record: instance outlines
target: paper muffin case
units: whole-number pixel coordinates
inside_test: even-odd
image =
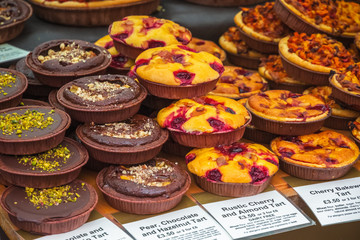
[[[0,99],[0,110],[18,106],[21,101],[23,94],[26,90],[28,86],[28,82],[26,76],[20,72],[10,69],[0,68],[0,72],[8,72],[16,76],[16,78],[20,83],[19,85],[18,83],[19,90],[13,94],[10,95],[10,94],[2,99]]]
[[[241,54],[235,54],[228,52],[226,52],[228,60],[233,64],[237,66],[240,66],[245,68],[257,70],[261,62],[260,57],[256,58],[257,57],[252,57]]]
[[[247,183],[234,183],[220,182],[210,181],[204,177],[200,177],[196,175],[193,175],[196,182],[201,188],[208,192],[218,195],[226,197],[242,197],[255,195],[262,192],[263,191],[267,188],[271,180],[272,176],[270,177],[265,181],[259,184]]]
[[[332,88],[332,90],[331,97],[332,97],[338,101],[345,104],[347,107],[356,111],[360,111],[360,95],[351,94],[344,91],[336,86],[332,83],[333,79],[338,75],[336,74],[335,74],[331,77],[330,78],[330,84]]]
[[[247,126],[244,134],[243,137],[244,138],[248,140],[250,140],[257,143],[262,143],[269,144],[273,139],[277,137],[277,135],[267,132],[260,130],[254,127],[249,127]]]
[[[274,54],[278,53],[278,42],[274,42],[266,41],[256,38],[250,35],[245,32],[240,28],[239,29],[238,27],[241,38],[241,39],[245,41],[246,45],[255,50],[261,53],[270,54]]]
[[[311,85],[294,84],[282,82],[276,82],[272,80],[267,79],[270,87],[270,89],[276,89],[287,90],[296,93],[303,93],[303,91],[307,89]]]
[[[142,105],[148,108],[158,111],[168,106],[174,102],[174,100],[163,98],[157,97],[150,94],[148,94],[146,98],[142,103]],[[156,113],[155,117],[157,115],[157,111]]]
[[[174,155],[182,157],[186,157],[184,156],[193,149],[193,148],[181,145],[178,143],[173,141],[172,138],[169,138],[164,144],[162,149],[162,153],[163,152]]]
[[[171,85],[167,85],[154,82],[137,77],[139,81],[148,91],[152,95],[160,98],[171,99],[176,99],[191,98],[199,96],[205,95],[209,92],[215,88],[218,78],[210,81],[197,84],[193,85],[179,86]]]
[[[118,52],[119,52],[123,55],[127,57],[132,59],[136,59],[142,52],[146,50],[146,49],[139,48],[128,45],[121,42],[115,39],[113,39],[114,46]],[[121,19],[120,17],[119,19]]]
[[[101,192],[102,192],[105,199],[112,207],[123,212],[142,215],[147,214],[155,214],[163,212],[171,209],[175,207],[181,200],[183,196],[187,191],[190,187],[191,181],[189,174],[185,171],[184,172],[186,175],[186,181],[183,187],[179,190],[171,194],[169,198],[164,197],[146,198],[128,196],[118,193],[113,190],[113,194],[103,189],[104,182],[103,181],[104,174],[107,169],[103,169],[98,175],[96,179],[96,183]]]
[[[97,172],[101,171],[102,169],[108,167],[110,164],[98,161],[91,157],[89,157],[89,159],[87,163],[84,167]]]
[[[279,54],[281,58],[283,66],[287,74],[291,77],[297,80],[302,82],[307,83],[310,85],[317,85],[322,86],[329,85],[329,77],[330,73],[328,73],[320,72],[304,68],[288,60],[279,52]]]
[[[132,3],[128,3],[120,5],[107,6],[103,7],[84,8],[78,8],[52,7],[37,3],[38,2],[31,1],[35,13],[38,17],[50,22],[74,26],[83,26],[87,27],[96,26],[107,26],[113,22],[126,16],[131,15],[148,15],[155,12],[161,0],[143,0]]]
[[[347,130],[348,128],[348,123],[351,121],[353,121],[357,118],[342,117],[340,116],[330,115],[329,118],[326,119],[324,123],[324,126],[329,128],[341,130]]]

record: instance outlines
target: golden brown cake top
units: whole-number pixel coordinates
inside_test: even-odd
[[[193,37],[187,46],[192,49],[199,52],[202,51],[208,52],[217,57],[222,61],[223,61],[226,59],[226,55],[225,51],[220,48],[217,44],[211,41],[202,39],[196,38]]]
[[[349,125],[351,132],[354,137],[360,141],[360,117],[359,117],[354,121],[349,123]]]
[[[247,102],[246,107],[253,113],[259,116],[267,119],[279,121],[296,122],[303,122],[314,121],[326,118],[330,114],[330,109],[328,105],[326,105],[324,101],[314,96],[310,95],[306,95],[295,93],[285,90],[270,90],[268,91],[259,93],[250,97]]]
[[[128,16],[119,21],[116,21],[111,24],[109,28],[109,34],[111,38],[115,40],[123,43],[132,47],[143,49],[158,47],[162,47],[167,46],[173,44],[188,44],[192,37],[191,32],[187,29],[169,20],[156,18],[149,16]]]
[[[159,111],[157,116],[157,120],[160,126],[172,130],[194,134],[221,132],[226,132],[231,131],[240,127],[247,123],[250,118],[249,114],[244,106],[232,99],[216,96],[204,96],[202,97],[198,97],[191,99],[182,99]]]
[[[240,67],[230,66],[224,66],[225,70],[219,79],[214,90],[213,90],[208,94],[222,96],[236,99],[248,97],[257,93],[263,91],[267,90],[268,86],[267,81],[257,72],[244,69]]]
[[[243,143],[236,142],[230,145],[221,145],[216,147],[199,149],[195,149],[189,152],[186,157],[187,166],[190,172],[198,176],[203,177],[210,181],[218,182],[237,183],[252,183],[259,184],[265,181],[277,172],[279,167],[279,161],[276,155],[265,147],[259,144]]]
[[[359,157],[359,149],[354,142],[344,135],[334,131],[325,131],[318,133],[293,137],[294,136],[278,137],[271,142],[271,148],[275,154],[282,158],[285,161],[303,166],[322,168],[332,168],[341,167],[352,163]]]
[[[209,53],[205,52],[197,52],[183,45],[171,45],[169,46],[149,49],[141,53],[137,58],[135,62],[135,68],[131,70],[134,71],[138,77],[150,81],[167,85],[187,86],[215,80],[219,78],[224,70],[223,64],[220,59]]]
[[[337,87],[350,94],[360,96],[360,62],[353,64],[346,69],[341,70],[331,78],[331,82]]]

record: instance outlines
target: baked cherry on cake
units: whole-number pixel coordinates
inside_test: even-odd
[[[190,185],[190,178],[187,172],[174,163],[165,159],[157,158],[149,161],[143,164],[130,166],[111,166],[101,171],[97,178],[97,185],[110,205],[119,210],[126,212],[138,214],[152,214],[166,211],[172,208],[178,204]]]
[[[149,49],[140,54],[135,61],[135,68],[131,70],[135,73],[139,80],[147,89],[152,95],[164,98],[177,99],[204,95],[215,87],[217,79],[220,77],[224,70],[223,64],[220,59],[209,53],[205,52],[197,52],[183,45],[173,45],[169,46]]]
[[[334,131],[325,131],[309,135],[278,137],[271,142],[271,148],[280,159],[283,170],[297,177],[312,180],[328,180],[340,177],[346,174],[351,168],[351,167],[359,157],[359,149],[354,142],[344,135]]]
[[[250,122],[250,116],[245,107],[239,103],[232,99],[218,96],[212,96],[208,95],[191,99],[182,99],[159,111],[156,119],[161,127],[169,129],[173,140],[183,145],[192,147],[213,146],[220,144],[223,142],[231,143],[241,138],[243,133],[244,127]]]
[[[112,59],[111,63],[109,67],[116,72],[120,73],[124,73],[130,70],[130,67],[134,65],[134,60],[127,57],[118,52],[114,46],[114,44],[112,38],[108,35],[106,35],[95,42],[95,46],[96,45],[100,46],[108,50],[112,57]]]
[[[27,88],[28,84],[27,78],[20,72],[14,70],[2,68],[0,68],[0,109],[3,109],[17,106],[21,101],[23,93],[24,93]]]
[[[114,41],[115,46],[118,51],[131,58],[135,58],[144,50],[157,47],[163,47],[174,44],[183,44],[185,45],[189,43],[192,37],[191,32],[187,29],[172,21],[149,16],[143,16],[128,16],[119,21],[116,21],[111,24],[109,28],[109,35]]]
[[[104,72],[111,62],[111,55],[103,48],[94,44],[80,40],[53,40],[41,44],[35,48],[32,52],[27,55],[26,62],[27,66],[33,71],[35,76],[44,84],[54,87],[60,87],[66,83],[77,78],[90,75],[100,74]]]
[[[242,98],[246,98],[250,96],[259,92],[264,91],[268,89],[268,85],[266,80],[262,77],[257,72],[244,69],[240,67],[228,66],[223,67],[225,70],[219,79],[214,90],[213,90],[208,94],[213,95],[222,96],[237,99]]]
[[[252,195],[259,193],[265,189],[268,185],[272,176],[279,170],[279,161],[276,155],[260,144],[244,143],[235,142],[229,145],[221,145],[211,148],[195,149],[189,152],[186,156],[186,161],[189,171],[193,173],[198,184],[207,191],[220,195],[236,197]]]
[[[198,52],[203,51],[210,53],[217,57],[222,61],[225,61],[226,57],[226,55],[225,51],[220,48],[217,44],[211,41],[202,39],[196,38],[193,37],[189,43],[186,45],[190,48],[193,49]]]
[[[234,18],[235,23],[240,29],[240,33],[246,43],[251,47],[260,52],[267,53],[277,53],[278,48],[278,44],[281,38],[282,38],[290,33],[290,29],[279,19],[275,13],[274,8],[274,2],[267,2],[262,5],[258,5],[253,8],[243,8]]]
[[[297,80],[291,77],[289,77],[284,68],[281,59],[280,55],[270,55],[265,58],[261,58],[261,63],[258,68],[259,74],[267,80],[269,80],[269,84],[271,89],[279,89],[288,90],[293,92],[297,92],[302,93],[308,86],[308,84]]]
[[[76,229],[85,223],[89,217],[91,212],[96,206],[98,199],[95,189],[91,185],[76,179],[75,181],[68,184],[51,188],[23,188],[12,186],[6,189],[1,198],[1,206],[9,215],[10,220],[19,228],[28,232],[39,234],[54,234],[66,232]]]
[[[281,135],[300,135],[305,133],[303,132],[311,133],[319,130],[325,120],[330,114],[330,107],[322,100],[314,96],[295,93],[285,90],[270,90],[265,92],[259,93],[250,97],[246,104],[247,109],[252,113],[254,126],[262,130]]]

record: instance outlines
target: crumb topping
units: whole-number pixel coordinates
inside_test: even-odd
[[[5,92],[3,88],[8,87],[13,87],[15,82],[16,82],[16,76],[10,73],[0,73],[0,94],[3,94],[5,97],[8,93]]]
[[[79,45],[76,45],[74,41],[73,43],[67,45],[63,43],[61,43],[59,47],[61,49],[58,51],[53,50],[55,49],[49,49],[46,56],[40,55],[38,56],[38,60],[42,63],[46,62],[47,61],[56,59],[57,60],[64,63],[69,64],[75,64],[81,62],[85,62],[89,59],[95,57],[96,55],[93,51],[89,50],[89,51],[81,49]]]
[[[106,136],[118,138],[133,139],[143,138],[151,135],[155,127],[153,123],[150,119],[147,119],[145,124],[144,124],[142,129],[134,129],[133,126],[137,124],[135,123],[128,123],[124,122],[110,123],[102,125],[98,125],[99,130],[95,131],[99,131],[101,135]]]
[[[60,167],[67,162],[71,155],[70,151],[68,148],[61,145],[58,145],[58,146],[47,151],[42,153],[31,155],[26,155],[18,158],[18,162],[26,166],[30,166],[32,170],[43,170],[47,172],[52,172],[60,170]],[[56,160],[47,160],[50,158],[56,158]]]

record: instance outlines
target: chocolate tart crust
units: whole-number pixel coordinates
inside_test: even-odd
[[[1,99],[0,100],[0,110],[18,106],[21,101],[23,93],[25,92],[28,86],[28,82],[26,76],[20,72],[15,70],[11,69],[0,68],[0,73],[4,73],[8,72],[16,76],[17,81],[19,81],[18,85],[17,83],[17,87],[18,89],[16,91]]]

